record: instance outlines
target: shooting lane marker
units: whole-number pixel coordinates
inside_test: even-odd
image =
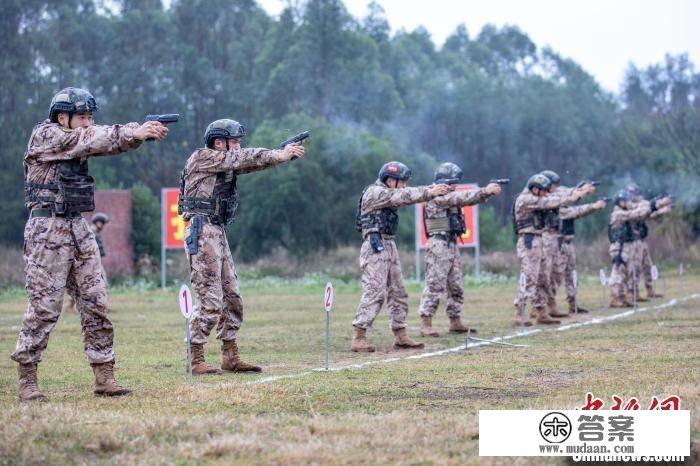
[[[180,310],[185,319],[185,337],[187,360],[188,383],[192,384],[192,370],[191,359],[190,336],[190,318],[193,312],[192,297],[189,287],[184,284],[180,287],[179,294],[179,302]]]

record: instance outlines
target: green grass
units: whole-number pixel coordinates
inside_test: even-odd
[[[92,396],[92,374],[83,354],[79,320],[75,314],[63,314],[53,334],[39,370],[40,384],[51,403],[24,405],[18,404],[16,364],[7,357],[0,359],[0,464],[212,464],[249,463],[322,464],[351,463],[466,464],[548,464],[548,459],[478,458],[478,409],[570,409],[582,405],[587,390],[610,403],[613,395],[639,398],[644,406],[653,396],[680,395],[683,409],[697,410],[700,406],[700,349],[698,334],[700,300],[688,300],[668,309],[643,313],[609,323],[563,332],[546,332],[513,341],[527,343],[529,348],[481,347],[438,357],[373,364],[360,369],[323,373],[251,385],[260,375],[230,374],[196,379],[191,387],[185,377],[184,320],[178,311],[176,290],[118,288],[111,291],[111,315],[116,329],[117,377],[136,392],[126,399],[97,399]],[[324,317],[322,306],[323,276],[303,281],[258,281],[243,284],[246,313],[238,344],[245,359],[265,366],[265,375],[297,374],[323,365]],[[392,351],[392,338],[384,312],[377,319],[370,337],[379,349],[372,355],[349,353],[350,325],[359,296],[358,283],[334,283],[337,293],[331,321],[331,366],[338,366],[417,353]],[[515,332],[511,324],[514,282],[495,280],[467,288],[465,311],[468,323],[479,327],[479,337],[487,338]],[[7,355],[13,350],[26,301],[17,291],[0,294],[0,353]],[[582,282],[581,303],[599,309],[602,297],[593,279]],[[463,337],[445,335],[434,339],[419,338],[430,352],[463,344]],[[410,334],[417,335],[419,283],[410,285]],[[219,363],[218,343],[212,337],[207,347],[207,360]],[[654,301],[660,303],[681,293],[678,281],[668,279],[668,297]],[[683,293],[700,292],[697,276],[686,278]],[[697,446],[700,425],[697,416],[691,417],[691,435]],[[447,319],[442,308],[435,319],[437,328],[445,333]],[[599,310],[595,316],[616,312]]]

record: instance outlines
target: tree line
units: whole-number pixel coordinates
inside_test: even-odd
[[[278,17],[271,17],[253,0],[174,0],[166,6],[159,0],[5,0],[1,17],[0,92],[0,180],[8,193],[0,205],[0,243],[20,245],[26,213],[23,207],[22,157],[31,128],[46,115],[52,94],[69,85],[90,89],[99,103],[98,123],[141,121],[147,113],[181,113],[181,119],[163,144],[146,143],[137,153],[92,160],[90,166],[99,188],[136,188],[134,233],[138,254],[158,254],[158,190],[176,185],[186,157],[201,144],[205,126],[214,119],[229,117],[242,121],[249,133],[244,145],[271,147],[304,128],[312,132],[304,161],[240,178],[240,215],[228,234],[241,259],[252,259],[280,245],[298,254],[360,241],[353,225],[357,199],[363,188],[372,182],[381,163],[398,158],[413,168],[415,184],[430,182],[437,163],[450,160],[464,168],[466,180],[484,184],[494,177],[511,177],[512,184],[484,213],[490,235],[481,235],[486,247],[501,247],[508,232],[510,202],[534,171],[554,169],[570,184],[585,178],[601,180],[605,195],[634,179],[655,194],[674,189],[680,196],[678,215],[700,233],[698,202],[700,135],[700,77],[686,55],[667,56],[665,62],[642,69],[630,65],[618,95],[605,91],[581,66],[548,47],[540,48],[520,28],[486,26],[474,36],[462,25],[438,48],[424,28],[392,33],[380,5],[372,1],[366,18],[354,19],[340,0],[311,0],[287,7]],[[603,228],[606,219],[598,216],[583,223],[582,235],[595,235]],[[400,240],[412,242],[412,221],[402,220]]]

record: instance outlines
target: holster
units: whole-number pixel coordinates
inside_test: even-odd
[[[381,252],[385,249],[382,241],[381,234],[376,232],[372,233],[369,233],[369,237],[371,246],[374,252],[377,253]]]
[[[564,238],[560,236],[560,237],[557,238],[558,245],[558,249],[560,252],[562,248],[562,244],[564,243]]]
[[[532,249],[533,240],[535,235],[531,233],[526,233],[522,236],[524,237],[524,243],[525,247],[529,250]]]
[[[189,235],[185,239],[186,248],[189,255],[196,255],[198,252],[198,241],[202,231],[203,217],[199,216],[195,216],[190,219],[189,228]]]

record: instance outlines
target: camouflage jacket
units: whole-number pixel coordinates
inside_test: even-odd
[[[113,155],[138,148],[142,141],[133,138],[133,130],[138,127],[138,123],[129,123],[125,125],[93,125],[87,128],[67,129],[47,119],[33,128],[24,157],[24,182],[43,184],[50,184],[55,181],[59,168],[60,163],[75,159],[85,159],[91,156]],[[51,206],[45,203],[41,205],[37,202],[27,202],[26,207],[30,210],[36,207],[46,208]],[[38,192],[42,196],[51,195],[51,191],[43,190]]]
[[[623,209],[619,206],[615,206],[612,211],[609,223],[609,228],[622,228],[626,222],[631,222],[642,221],[648,218],[652,214],[650,201],[643,201],[636,204],[631,204],[630,209]],[[611,243],[609,250],[611,257],[617,256],[620,249],[623,245],[616,241]]]
[[[413,204],[430,200],[429,190],[428,186],[398,188],[390,188],[378,180],[372,185],[371,185],[364,191],[360,205],[360,211],[362,215],[378,211],[384,208],[391,207],[398,207]],[[364,239],[369,232],[367,230],[363,230],[362,235]],[[394,236],[387,235],[383,235],[384,238],[390,239]]]
[[[539,197],[535,195],[526,187],[516,198],[514,206],[514,215],[516,223],[524,221],[545,210],[557,209],[561,207],[569,206],[574,202],[570,196],[557,195],[554,193],[543,197]],[[542,233],[542,228],[539,228],[535,225],[528,225],[518,229],[518,234],[533,233]]]
[[[447,217],[448,210],[452,208],[459,208],[484,202],[492,196],[486,193],[482,187],[474,190],[456,190],[445,195],[433,199],[425,204],[425,218],[442,218]]]
[[[206,148],[201,148],[194,151],[186,161],[184,173],[184,195],[190,197],[209,198],[213,195],[217,174],[223,172],[228,172],[231,176],[249,173],[262,170],[276,166],[286,161],[282,156],[283,150],[273,150],[262,148],[244,148],[236,150],[222,151]],[[191,215],[184,213],[183,218],[188,219]]]
[[[559,213],[561,221],[571,220],[572,221],[589,215],[597,211],[602,209],[595,206],[595,202],[585,204],[573,206],[567,206],[560,208]],[[566,239],[571,239],[575,235],[570,235],[562,234],[561,236]]]

